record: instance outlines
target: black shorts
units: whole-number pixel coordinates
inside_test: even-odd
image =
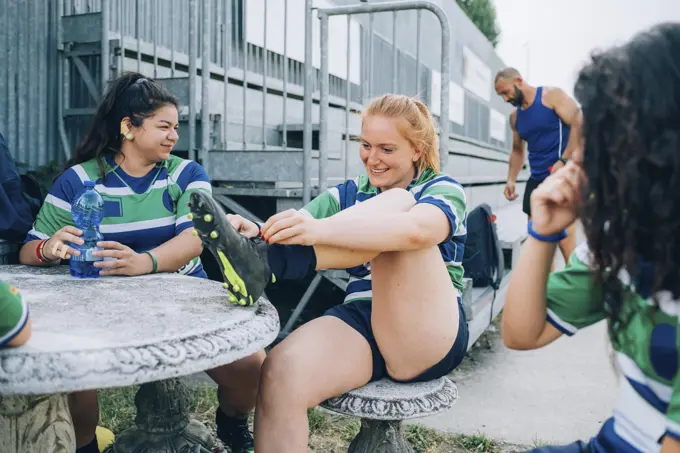
[[[531,212],[530,199],[531,193],[544,181],[530,178],[526,183],[523,199],[523,212],[527,214],[531,218]]]
[[[365,338],[371,347],[373,359],[373,371],[370,382],[380,380],[387,377],[397,382],[422,382],[436,379],[448,374],[460,364],[466,354],[469,336],[467,324],[460,297],[458,297],[459,319],[458,335],[451,349],[441,361],[414,378],[406,381],[402,381],[394,379],[388,375],[385,360],[379,349],[372,330],[371,320],[372,304],[370,300],[356,301],[338,305],[326,311],[325,315],[337,317],[353,328]]]

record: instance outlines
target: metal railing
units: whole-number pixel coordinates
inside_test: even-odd
[[[397,12],[407,10],[429,10],[435,14],[441,25],[441,76],[443,81],[450,81],[450,27],[447,15],[441,7],[429,1],[423,0],[391,2],[375,4],[362,4],[324,8],[319,8],[321,57],[319,139],[319,191],[325,191],[327,183],[326,172],[328,160],[328,148],[329,70],[328,53],[329,31],[329,17],[343,15],[347,16],[348,55],[350,51],[349,41],[351,32],[350,27],[351,15],[370,13],[369,20],[368,81],[367,88],[368,94],[372,96],[374,57],[373,13],[392,12],[392,92],[397,92],[398,80],[398,61],[399,49],[397,43]],[[448,158],[449,102],[449,83],[442,83],[441,98],[441,120],[439,125],[440,141],[440,161],[443,168]],[[311,122],[304,121],[304,145],[305,167],[311,162]],[[312,74],[308,70],[305,93],[305,118],[311,118],[312,102],[311,98]],[[349,105],[345,104],[345,169],[349,161],[348,151],[349,145]],[[311,24],[306,31],[306,61],[312,61],[312,41]],[[311,185],[307,171],[303,184],[303,200],[310,198]],[[420,15],[418,15],[417,60],[417,67],[419,67],[420,44]],[[350,81],[351,59],[347,57],[347,81]],[[310,25],[313,12],[310,6],[307,13]],[[345,94],[349,99],[349,82]],[[418,85],[421,78],[415,77]]]

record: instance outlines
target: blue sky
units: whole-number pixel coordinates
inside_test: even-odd
[[[506,64],[517,67],[532,85],[552,85],[561,87],[568,93],[572,93],[576,74],[593,49],[606,47],[629,40],[634,34],[659,22],[670,21],[680,22],[680,0],[494,0],[502,35],[497,51]]]

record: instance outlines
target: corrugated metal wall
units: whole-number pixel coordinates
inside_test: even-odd
[[[33,168],[48,161],[63,159],[63,154],[59,144],[57,127],[58,123],[57,101],[58,97],[57,72],[57,20],[56,1],[34,0],[2,0],[0,4],[0,47],[2,53],[0,69],[0,132],[5,138],[16,161],[28,165]]]

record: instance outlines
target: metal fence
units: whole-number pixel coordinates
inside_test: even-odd
[[[347,80],[349,80],[351,71],[350,47],[349,43],[351,19],[352,15],[369,13],[369,23],[373,24],[373,13],[388,12],[392,13],[392,37],[391,80],[381,79],[382,84],[386,85],[391,81],[390,92],[399,93],[399,59],[400,53],[397,41],[397,26],[398,12],[406,10],[428,10],[435,14],[441,24],[441,75],[443,80],[450,80],[450,27],[448,17],[442,8],[432,2],[419,0],[421,1],[404,1],[373,4],[365,4],[327,8],[320,8],[318,12],[320,23],[320,56],[321,60],[319,134],[319,191],[326,190],[326,168],[328,160],[328,129],[329,89],[328,83],[329,59],[329,16],[346,16],[348,41],[347,50]],[[374,84],[378,85],[374,76],[374,69],[376,62],[373,57],[374,53],[375,40],[369,39],[367,64],[368,76],[367,90],[372,97]],[[350,127],[349,121],[350,109],[349,105],[350,91],[346,88],[344,157],[345,161],[345,176],[347,176]],[[442,84],[440,103],[441,118],[449,119],[449,84]],[[306,163],[311,161],[311,124],[305,121],[305,151]],[[446,165],[448,158],[448,139],[440,140],[440,160],[442,168]],[[305,111],[311,117],[311,90],[312,80],[308,80],[305,96]],[[416,53],[416,67],[420,67],[420,23],[421,17],[419,13]],[[307,47],[306,61],[311,61],[312,35],[310,26],[305,34],[308,43]],[[439,132],[441,137],[448,137],[449,121],[445,120],[440,122]],[[304,198],[309,196],[307,190],[312,185],[305,180]],[[420,78],[415,77],[415,91],[419,92]],[[373,30],[369,27],[369,37],[374,36]],[[312,77],[311,71],[307,76]],[[308,14],[312,14],[311,9]]]

